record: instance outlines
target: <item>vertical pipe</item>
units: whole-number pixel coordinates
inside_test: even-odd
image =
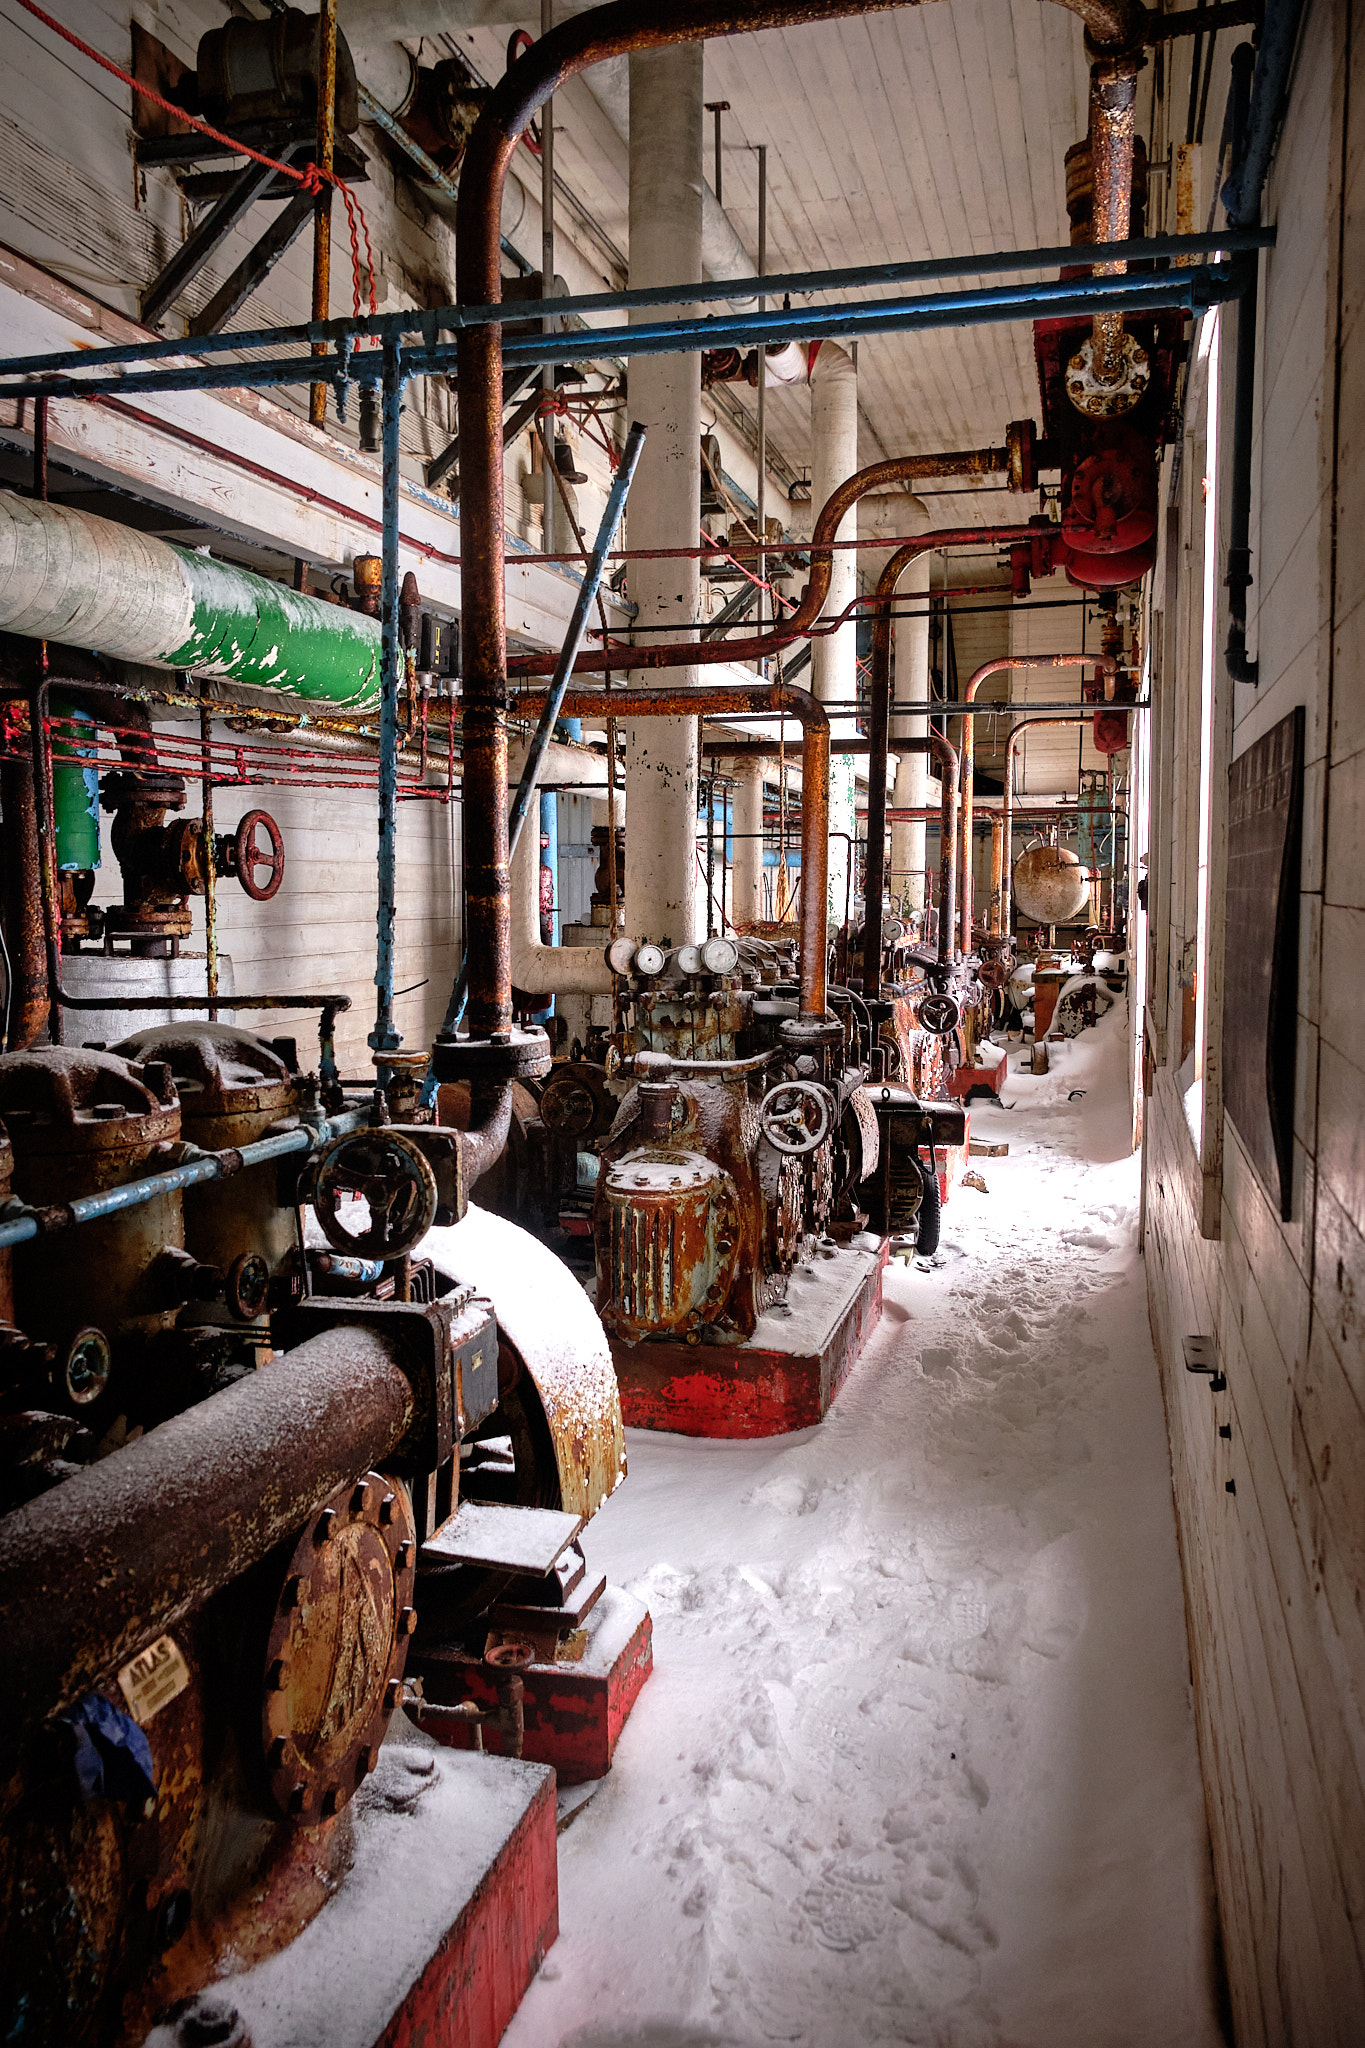
[[[554,95],[545,101],[541,114],[541,205],[542,209],[541,286],[543,298],[554,297],[555,256],[554,155]],[[554,552],[559,545],[558,530],[563,526],[553,474],[553,427],[546,437],[550,448],[546,458],[542,523],[543,546],[546,552]],[[540,0],[540,24],[542,38],[550,33],[554,24],[554,0]],[[543,367],[541,382],[548,401],[555,396],[555,365],[548,361]],[[553,319],[547,316],[542,325],[547,334],[553,329]],[[553,417],[547,404],[546,417]]]
[[[316,163],[324,178],[314,200],[314,227],[312,316],[316,321],[330,318],[330,283],[332,180],[334,161],[337,58],[337,0],[320,0],[318,31],[319,38],[316,131]],[[310,422],[319,428],[326,424],[327,383],[319,381],[310,387]],[[326,344],[314,344],[313,354],[326,354]]]
[[[405,666],[399,638],[399,578],[400,432],[404,379],[398,343],[387,341],[383,348],[382,395],[382,473],[381,702],[379,784],[377,941],[374,982],[378,991],[375,1026],[367,1041],[378,1054],[399,1049],[402,1041],[393,1024],[397,785],[399,739],[398,714],[400,671]]]
[[[999,936],[1002,932],[1001,914],[1002,909],[1003,843],[1003,817],[997,813],[990,817],[991,845],[990,853],[991,867],[989,929],[992,935]]]
[[[761,758],[739,757],[731,764],[736,784],[734,798],[734,862],[731,893],[731,921],[738,929],[762,919],[763,836],[763,797],[765,776],[770,764]]]
[[[219,994],[219,972],[217,943],[216,864],[211,756],[211,714],[206,703],[200,710],[202,782],[202,820],[205,893],[206,967],[206,992],[210,1000],[208,1014],[210,1021],[216,1020],[218,1012],[214,999]]]
[[[703,51],[698,43],[630,54],[630,285],[657,285],[701,275],[703,116]],[[625,868],[625,929],[630,936],[687,944],[698,936],[700,906],[695,845],[698,805],[695,725],[690,717],[627,721],[625,780],[632,855]],[[663,355],[632,359],[630,379],[631,408],[650,430],[631,497],[630,538],[633,547],[694,547],[700,527],[701,356]],[[632,563],[632,589],[640,627],[682,626],[698,616],[700,569],[695,559]],[[678,679],[683,688],[698,681],[698,669],[687,665]],[[657,643],[657,633],[648,634],[646,649]]]
[[[758,348],[759,368],[757,394],[757,443],[756,515],[758,548],[757,565],[759,584],[757,607],[757,625],[761,632],[765,616],[766,545],[766,350],[761,342]],[[758,243],[757,270],[760,277],[765,274],[767,261],[767,145],[757,145],[759,179],[758,200]],[[766,308],[766,296],[759,295],[756,308],[761,314]]]
[[[60,902],[57,868],[51,745],[49,725],[50,694],[48,641],[40,639],[36,651],[36,677],[30,700],[30,739],[33,767],[34,806],[49,1010],[47,1035],[54,1046],[63,1043],[63,1021],[59,1002],[61,945]],[[48,400],[40,397],[34,403],[32,496],[41,503],[48,500]]]
[[[1091,234],[1096,242],[1121,242],[1128,238],[1130,228],[1137,72],[1143,60],[1140,51],[1120,57],[1099,59],[1092,65],[1089,132],[1092,201]],[[1123,315],[1109,312],[1094,316],[1092,351],[1094,377],[1102,385],[1119,384],[1125,376]],[[1121,275],[1128,266],[1122,261],[1095,265],[1095,275]]]

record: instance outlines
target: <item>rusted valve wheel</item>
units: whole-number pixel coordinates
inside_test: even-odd
[[[398,1258],[415,1248],[431,1227],[439,1200],[434,1170],[419,1147],[410,1139],[390,1128],[345,1134],[331,1141],[320,1154],[315,1171],[312,1199],[317,1218],[330,1245],[345,1253],[385,1260]],[[369,1228],[351,1232],[340,1219],[341,1202],[344,1195],[361,1196],[369,1206]]]
[[[961,1008],[956,998],[949,993],[931,993],[922,998],[917,1005],[918,1022],[922,1028],[937,1036],[947,1038],[957,1029],[961,1020]]]
[[[232,842],[234,873],[249,897],[258,902],[270,901],[277,893],[284,879],[285,851],[281,829],[269,813],[260,808],[245,814],[239,823]],[[256,839],[257,829],[263,829],[268,843],[266,847],[259,846]],[[256,882],[257,869],[266,869],[266,880],[262,883]]]
[[[829,1134],[831,1123],[829,1104],[824,1090],[809,1081],[782,1082],[769,1091],[761,1103],[759,1113],[762,1134],[777,1152],[791,1156],[800,1155],[816,1150]]]

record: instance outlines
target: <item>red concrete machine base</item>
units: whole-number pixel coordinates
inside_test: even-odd
[[[254,2048],[296,2048],[302,2041],[334,2048],[496,2048],[558,1930],[555,1775],[542,1766],[478,1755],[457,1755],[393,1739],[384,1747],[377,1770],[355,1799],[355,1842],[352,1866],[320,1913],[285,1950],[247,1971],[211,1986],[212,1997],[234,2004]],[[147,2045],[181,2041],[182,2034],[169,2027],[155,2029]]]
[[[761,1316],[752,1338],[743,1343],[699,1344],[649,1342],[632,1346],[612,1343],[625,1424],[701,1437],[756,1438],[792,1432],[820,1423],[880,1318],[886,1244],[873,1252],[848,1247],[818,1255],[790,1277],[787,1302]]]
[[[617,1739],[652,1668],[652,1622],[647,1607],[623,1590],[607,1586],[588,1615],[578,1644],[571,1640],[567,1654],[552,1662],[532,1664],[525,1673],[523,1757],[553,1766],[560,1786],[599,1779],[609,1770]],[[495,1706],[496,1695],[480,1664],[453,1651],[437,1651],[409,1661],[409,1675],[421,1675],[425,1699],[435,1704],[454,1704],[468,1697]],[[470,1747],[471,1732],[466,1726],[429,1722],[423,1725],[443,1743],[462,1751]],[[502,1737],[492,1725],[483,1731],[488,1751],[500,1750]]]

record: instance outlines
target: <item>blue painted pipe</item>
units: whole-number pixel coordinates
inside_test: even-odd
[[[863,304],[814,308],[780,307],[759,313],[592,330],[583,340],[594,356],[623,357],[761,345],[787,336],[804,339],[912,331],[1050,317],[1090,316],[1099,310],[1137,314],[1166,307],[1199,313],[1238,294],[1242,286],[1225,264],[1150,274],[1078,278]],[[0,397],[77,396],[108,390],[127,398],[148,392],[237,388],[245,381],[242,364],[157,369],[125,375],[54,376],[35,382],[0,383]],[[248,366],[252,388],[341,380],[355,376],[355,358],[300,356],[258,360]],[[457,342],[420,344],[401,351],[405,375],[447,374],[456,366]],[[503,356],[505,367],[534,365],[555,360],[565,352],[561,334],[505,342]],[[266,333],[259,345],[269,345],[275,338]],[[1077,251],[1067,250],[1067,261],[1075,262]]]
[[[749,299],[760,293],[770,300],[944,278],[1092,265],[1116,258],[1137,261],[1273,246],[1273,227],[1180,236],[1135,237],[1120,244],[1075,244],[766,276],[761,279],[724,279],[553,299],[543,303],[544,314],[553,316],[635,309],[650,305],[718,303],[730,298]],[[497,305],[416,310],[195,337],[192,345],[196,357],[258,348],[421,335],[431,347],[442,333],[524,317],[523,302],[501,301]],[[81,351],[66,350],[0,360],[0,376],[65,370],[78,361],[95,373],[107,365],[184,356],[184,339],[159,339]]]
[[[397,792],[399,747],[398,702],[402,652],[399,636],[399,576],[400,428],[405,380],[398,343],[388,342],[383,349],[382,456],[383,470],[381,624],[381,709],[379,775],[377,941],[374,980],[378,992],[375,1026],[367,1041],[377,1054],[396,1051],[403,1042],[393,1023]]]
[[[309,1150],[315,1145],[361,1127],[365,1113],[355,1110],[329,1120],[316,1130],[308,1125],[252,1142],[224,1159],[211,1154],[170,1169],[129,1182],[99,1194],[78,1198],[66,1205],[72,1225],[93,1221],[141,1206],[168,1193],[221,1179],[230,1166],[235,1173],[238,1160],[243,1168]],[[0,1224],[0,1250],[43,1235],[37,1216],[26,1212]]]

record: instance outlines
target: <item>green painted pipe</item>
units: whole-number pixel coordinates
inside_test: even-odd
[[[310,597],[247,571],[92,515],[0,491],[0,629],[86,648],[116,659],[154,663],[277,693],[286,705],[317,705],[357,713],[376,709],[380,698],[380,626],[376,618]]]
[[[52,751],[53,805],[58,869],[66,872],[97,869],[101,861],[98,772],[81,758],[94,752],[73,735],[63,731],[53,734]],[[52,717],[90,727],[93,739],[93,722],[88,714],[67,699],[54,695],[51,701]]]

